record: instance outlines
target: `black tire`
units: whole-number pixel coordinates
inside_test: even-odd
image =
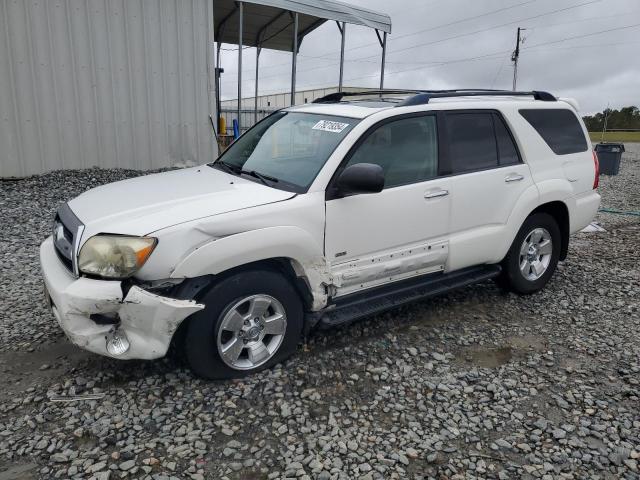
[[[527,218],[518,232],[507,254],[502,263],[502,274],[498,277],[497,282],[501,287],[519,294],[532,294],[542,289],[550,279],[556,269],[559,258],[562,240],[558,224],[551,215],[544,213],[535,213]],[[542,275],[534,280],[526,278],[520,267],[520,252],[522,244],[531,232],[539,228],[546,230],[551,235],[552,250],[548,266]]]
[[[284,276],[270,269],[241,271],[225,278],[213,285],[199,301],[207,306],[190,318],[185,337],[184,349],[185,357],[193,372],[206,379],[225,379],[242,377],[270,367],[283,361],[295,351],[301,336],[303,324],[303,307],[301,299],[293,286]],[[252,369],[240,370],[230,367],[220,356],[217,344],[218,332],[224,317],[231,307],[241,300],[252,295],[267,295],[276,299],[283,306],[286,316],[286,328],[282,342],[274,354],[267,362]]]

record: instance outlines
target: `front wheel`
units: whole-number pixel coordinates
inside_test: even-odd
[[[296,348],[302,331],[303,315],[302,303],[295,289],[286,278],[272,270],[253,270],[236,273],[214,285],[201,301],[207,306],[190,319],[185,339],[185,353],[192,370],[200,376],[210,379],[218,379],[240,377],[272,366],[288,357]]]
[[[527,218],[515,238],[506,257],[502,263],[503,271],[498,283],[508,289],[521,294],[530,294],[541,290],[547,283],[555,271],[559,258],[561,243],[561,233],[556,221],[553,217],[545,213],[537,213]]]

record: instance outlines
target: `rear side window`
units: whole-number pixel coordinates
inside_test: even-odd
[[[568,109],[522,109],[519,112],[533,127],[544,140],[556,155],[562,155],[583,152],[589,149],[584,134],[576,115]]]
[[[498,154],[491,111],[486,113],[447,113],[446,118],[446,123],[452,174],[456,174],[492,168],[496,168],[498,164]]]
[[[496,139],[498,149],[499,161],[499,165],[502,166],[514,165],[520,163],[520,158],[513,139],[506,126],[503,120],[499,115],[494,113],[493,115]]]

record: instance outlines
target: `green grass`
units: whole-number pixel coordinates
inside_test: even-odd
[[[604,136],[604,142],[640,142],[640,132],[606,132]],[[602,138],[602,132],[589,132],[591,140],[596,142],[600,142]]]

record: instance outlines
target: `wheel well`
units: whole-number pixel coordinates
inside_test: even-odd
[[[310,287],[305,278],[298,275],[293,267],[291,259],[283,257],[278,257],[255,262],[236,268],[241,269],[249,269],[266,266],[277,271],[285,276],[292,284],[300,296],[306,311],[310,309],[313,303],[313,298]]]
[[[568,252],[569,238],[569,214],[567,206],[562,201],[553,201],[539,206],[533,211],[532,211],[530,215],[537,213],[545,213],[551,215],[556,221],[559,227],[561,234],[561,241],[560,260],[565,260]]]
[[[179,293],[178,297],[183,298],[196,299],[207,290],[209,286],[239,272],[258,269],[267,269],[276,271],[286,277],[295,288],[304,304],[305,309],[310,309],[313,302],[313,298],[311,293],[311,289],[304,277],[298,276],[289,258],[277,257],[258,261],[238,266],[215,275],[208,275],[203,277],[188,279],[178,287]]]
[[[257,269],[268,269],[277,271],[286,277],[291,283],[299,294],[305,309],[310,311],[313,301],[311,289],[305,278],[297,275],[290,259],[283,257],[262,260],[238,266],[215,275],[208,275],[196,278],[189,278],[166,293],[173,298],[197,300],[207,291],[210,286],[238,272]],[[188,316],[180,325],[173,336],[170,347],[170,354],[183,362],[183,353],[181,349],[190,319]]]

